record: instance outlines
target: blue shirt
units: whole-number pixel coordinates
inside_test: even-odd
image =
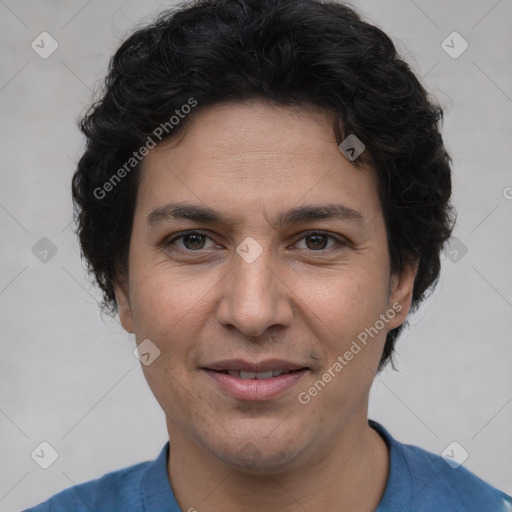
[[[376,512],[512,512],[512,498],[483,481],[461,466],[454,469],[441,457],[415,446],[403,444],[397,441],[379,424],[370,419],[369,424],[382,436],[389,448],[390,460],[389,475],[384,494]],[[156,460],[139,464],[107,474],[98,479],[66,489],[38,506],[26,510],[25,512],[98,512],[182,512],[175,499],[167,474],[169,443],[167,443]]]

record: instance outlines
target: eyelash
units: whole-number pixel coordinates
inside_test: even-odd
[[[319,253],[327,251],[348,245],[347,243],[332,235],[322,231],[311,231],[304,234],[296,243],[309,237],[316,236],[314,235],[324,236],[330,239],[335,241],[335,246],[329,248],[316,250],[310,250],[307,252],[315,253]],[[176,236],[169,240],[165,242],[165,245],[168,246],[172,245],[178,240],[182,239],[187,236],[192,235],[199,235],[212,240],[205,232],[198,230],[192,230],[180,233]],[[183,251],[192,253],[196,251],[198,253],[205,249],[193,250],[179,247],[177,248]]]

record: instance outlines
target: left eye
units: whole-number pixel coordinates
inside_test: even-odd
[[[304,249],[308,249],[314,251],[319,251],[331,248],[331,247],[336,245],[340,245],[340,242],[334,237],[330,235],[323,233],[311,233],[301,238],[299,242],[304,241],[304,246],[298,248]],[[335,243],[328,247],[329,240],[335,241],[333,242]]]

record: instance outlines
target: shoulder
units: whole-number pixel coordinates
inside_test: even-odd
[[[439,512],[456,510],[466,512],[512,512],[512,498],[476,476],[461,465],[413,445],[403,444],[397,441],[379,424],[371,422],[373,426],[385,440],[390,450],[390,473],[382,504],[377,512],[386,512],[399,503],[403,511],[428,512]]]
[[[107,512],[111,511],[128,510],[135,512],[143,510],[142,485],[143,479],[150,462],[144,462],[126,468],[108,473],[101,477],[63,490],[46,501],[32,508],[26,510],[23,512],[67,512],[71,510],[75,512],[98,511]]]
[[[401,450],[413,476],[416,494],[415,500],[419,502],[427,499],[432,507],[436,506],[438,511],[449,506],[458,510],[470,511],[505,512],[512,511],[512,502],[509,496],[495,488],[465,468],[461,465],[451,465],[442,457],[415,446],[402,444]]]

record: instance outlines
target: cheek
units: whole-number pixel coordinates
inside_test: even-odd
[[[208,300],[208,292],[216,281],[206,273],[194,276],[190,276],[183,272],[172,268],[167,261],[159,262],[141,260],[132,266],[133,283],[130,289],[134,322],[141,333],[149,337],[149,333],[158,338],[163,338],[167,335],[177,335],[187,329],[194,327],[196,323],[192,319],[196,318]],[[148,334],[144,334],[143,330],[149,330]]]
[[[137,273],[137,268],[133,267],[134,280],[131,290],[133,318],[137,343],[149,338],[160,350],[159,356],[149,365],[142,367],[145,378],[154,395],[164,410],[192,407],[190,394],[182,392],[188,385],[191,354],[196,346],[194,340],[198,340],[204,324],[201,311],[204,306],[204,292],[199,286],[200,279],[191,285],[178,276],[174,276],[162,266],[148,265],[143,272]]]
[[[324,394],[323,400],[334,403],[336,407],[347,406],[362,392],[366,392],[372,381],[380,360],[388,329],[386,324],[383,329],[379,317],[387,310],[387,281],[365,269],[360,273],[341,276],[336,280],[332,279],[324,280],[324,284],[309,287],[311,312],[307,315],[311,322],[310,329],[314,337],[322,342],[317,345],[321,351],[324,364],[320,374],[316,375],[316,379],[321,378],[325,371],[331,373],[326,378],[331,379],[330,392]],[[345,393],[346,388],[351,390],[349,394]]]
[[[325,276],[321,279],[313,282],[304,279],[301,289],[295,286],[295,293],[297,297],[306,297],[308,302],[304,301],[304,315],[308,310],[312,311],[308,315],[320,328],[324,330],[328,339],[340,334],[343,340],[351,336],[356,336],[363,329],[373,324],[385,310],[387,306],[388,288],[388,281],[379,273],[373,272],[367,268],[362,268],[356,271],[348,270]]]

